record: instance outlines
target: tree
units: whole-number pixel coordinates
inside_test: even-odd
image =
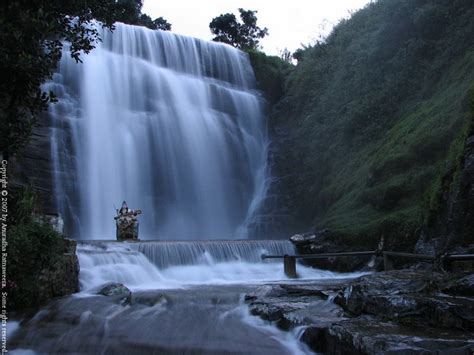
[[[143,26],[149,28],[153,30],[160,30],[171,31],[171,24],[167,22],[167,20],[162,17],[156,18],[154,21],[149,15],[141,13],[142,8],[143,4],[143,0],[117,0],[117,5],[120,9],[116,21],[122,22],[127,24]]]
[[[172,26],[171,24],[167,22],[167,20],[162,17],[157,18],[154,20],[151,19],[151,17],[145,14],[142,14],[139,18],[137,24],[143,26],[144,26],[153,30],[159,30],[170,31]]]
[[[226,43],[243,50],[255,50],[260,48],[259,41],[262,38],[268,35],[268,28],[261,28],[257,26],[257,19],[256,15],[257,11],[246,10],[239,8],[241,22],[237,21],[235,14],[227,13],[214,18],[209,25],[211,32],[216,36],[211,40],[218,42]]]
[[[291,64],[292,63],[293,55],[288,49],[288,48],[285,47],[284,49],[279,51],[279,57],[284,61]]]
[[[155,27],[155,29],[167,31],[171,31],[172,26],[171,24],[167,22],[167,20],[162,17],[158,17],[160,18],[156,18],[153,22]]]
[[[143,0],[116,0],[117,6],[119,9],[116,15],[116,21],[135,25],[139,24],[140,19],[142,15],[141,16],[141,11],[143,4]]]
[[[2,77],[0,84],[0,151],[7,156],[16,153],[22,146],[26,145],[37,115],[46,109],[49,103],[54,100],[54,94],[41,91],[41,85],[50,78],[61,57],[63,42],[70,43],[70,56],[80,63],[80,54],[89,53],[100,39],[97,29],[91,25],[94,20],[100,21],[102,26],[112,30],[114,21],[136,24],[142,5],[142,0],[89,0],[85,1],[43,0],[34,1],[24,0],[9,0],[3,5],[0,14],[0,22],[2,29],[0,33],[0,70]]]

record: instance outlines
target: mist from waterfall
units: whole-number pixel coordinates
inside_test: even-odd
[[[90,54],[82,56],[83,63],[75,63],[65,48],[59,67],[52,80],[44,88],[56,93],[60,102],[51,106],[50,112],[55,130],[52,147],[58,208],[65,218],[67,233],[83,239],[115,239],[114,208],[125,199],[131,208],[140,208],[143,212],[140,218],[140,238],[145,239],[218,239],[246,237],[246,224],[265,193],[267,139],[263,111],[263,100],[255,89],[254,76],[247,54],[229,46],[164,32],[118,23],[114,32],[100,29],[102,40]]]

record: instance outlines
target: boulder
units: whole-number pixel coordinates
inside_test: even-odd
[[[454,280],[448,283],[443,289],[444,292],[450,294],[454,295],[470,297],[474,297],[474,274],[470,274],[468,275]]]
[[[445,276],[441,274],[419,270],[401,270],[399,271],[383,272],[362,277],[352,284],[344,289],[343,295],[337,298],[336,302],[352,315],[357,316],[365,314],[375,315],[387,320],[395,320],[402,324],[409,324],[421,326],[429,324],[436,327],[451,329],[468,330],[474,330],[474,299],[440,294],[439,290],[445,282]],[[460,284],[469,283],[461,279]]]
[[[99,294],[105,296],[126,296],[126,297],[130,296],[131,292],[126,286],[121,283],[108,283],[101,287],[97,294]]]
[[[311,244],[309,243],[314,242],[318,239],[317,238],[315,233],[309,232],[311,233],[297,234],[296,234],[290,237],[290,241],[297,246],[301,246]]]
[[[397,354],[403,355],[408,354],[449,354],[470,355],[474,346],[474,341],[465,333],[443,333],[429,327],[417,328],[406,327],[390,321],[382,322],[378,319],[370,316],[365,316],[354,319],[345,320],[332,325],[324,330],[324,348],[319,350],[332,354],[367,354],[374,355]]]
[[[301,325],[306,326],[300,339],[315,351],[331,354],[473,354],[474,340],[472,336],[474,321],[474,298],[465,295],[464,291],[472,282],[472,275],[454,275],[429,272],[425,270],[407,269],[372,274],[355,279],[334,281],[330,283],[314,282],[310,284],[272,285],[263,286],[247,297],[251,313],[272,322],[281,329],[288,330]]]
[[[348,245],[340,235],[328,229],[325,229],[314,232],[294,235],[289,239],[296,247],[299,254],[314,254],[333,253],[355,251],[354,246]],[[359,270],[365,268],[371,257],[332,257],[321,259],[303,259],[302,263],[313,267],[341,272],[349,272]]]

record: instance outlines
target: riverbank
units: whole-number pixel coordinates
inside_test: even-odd
[[[314,351],[332,354],[471,354],[474,350],[474,274],[443,274],[427,270],[406,269],[371,274],[350,281],[322,282],[291,284],[265,285],[246,295],[246,301],[252,314],[273,322],[281,329],[288,330],[303,326],[307,327],[300,339]]]

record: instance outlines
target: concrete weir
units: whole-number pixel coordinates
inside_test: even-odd
[[[197,240],[180,241],[147,240],[135,242],[119,242],[110,240],[79,240],[78,244],[84,246],[90,245],[100,248],[105,248],[112,246],[124,247],[143,254],[155,265],[159,268],[164,268],[172,266],[200,264],[206,261],[219,262],[224,262],[239,261],[257,263],[262,262],[262,256],[266,254],[295,254],[296,250],[291,242],[284,240],[205,240],[201,241]]]

